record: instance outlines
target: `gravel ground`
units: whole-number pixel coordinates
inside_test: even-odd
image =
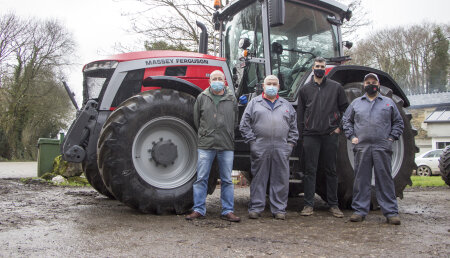
[[[303,201],[301,197],[289,199],[288,216],[286,221],[277,221],[271,218],[270,212],[266,211],[260,220],[248,220],[246,208],[249,200],[249,191],[247,187],[235,189],[235,213],[243,218],[241,223],[230,223],[219,219],[220,211],[220,191],[216,190],[212,196],[208,196],[207,205],[208,214],[205,220],[189,222],[185,220],[184,216],[170,215],[159,216],[139,213],[117,201],[106,198],[100,195],[91,188],[85,187],[61,187],[51,186],[35,181],[25,184],[16,179],[0,179],[0,256],[4,257],[69,256],[73,257],[87,256],[110,257],[126,256],[179,257],[193,256],[208,257],[259,257],[264,256],[287,257],[295,256],[348,257],[364,256],[425,257],[448,257],[450,253],[450,187],[404,191],[405,198],[398,201],[403,225],[395,226],[386,224],[380,211],[372,211],[363,223],[352,223],[348,221],[352,211],[344,211],[346,217],[342,219],[331,217],[324,203],[318,198],[314,216],[302,217],[296,212],[301,209]]]

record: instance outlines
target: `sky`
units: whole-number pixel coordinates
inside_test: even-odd
[[[32,17],[40,19],[58,19],[72,34],[77,45],[76,53],[73,57],[74,66],[68,72],[66,80],[74,92],[78,103],[81,104],[82,88],[82,75],[81,70],[84,64],[101,59],[116,53],[115,46],[119,44],[127,46],[135,46],[137,51],[143,50],[143,42],[139,42],[139,37],[129,32],[131,27],[130,18],[123,14],[142,10],[145,6],[134,0],[4,0],[0,0],[0,15],[10,11],[23,18]],[[424,21],[450,24],[450,0],[362,0],[362,4],[368,13],[366,18],[372,21],[371,25],[360,31],[360,39],[377,30],[420,23]]]

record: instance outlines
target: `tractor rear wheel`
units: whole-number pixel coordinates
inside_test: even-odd
[[[193,206],[193,193],[192,186],[196,178],[197,148],[197,135],[194,129],[193,110],[195,99],[192,95],[172,90],[163,89],[143,92],[130,98],[124,102],[112,113],[103,126],[98,143],[98,164],[104,182],[109,191],[120,201],[131,207],[146,213],[155,213],[159,214],[173,212],[179,214],[184,213]]]
[[[399,97],[393,94],[391,89],[381,85],[380,90],[381,95],[391,98],[395,102],[405,125],[402,136],[398,140],[393,143],[392,166],[392,175],[394,179],[396,195],[398,197],[403,198],[403,191],[406,185],[413,185],[410,177],[416,166],[414,161],[415,155],[418,149],[415,145],[414,137],[418,133],[412,126],[410,121],[412,116],[403,109],[403,100]],[[354,156],[351,142],[347,140],[342,131],[339,137],[339,150],[337,156],[336,172],[338,176],[338,197],[340,208],[351,208],[352,196],[353,191],[354,173],[353,167],[354,161]],[[362,83],[357,82],[344,85],[344,87],[349,103],[364,94]],[[326,200],[326,182],[325,173],[319,169],[317,175],[316,192],[321,196],[323,200]],[[375,192],[372,190],[372,208],[376,208],[378,204],[375,197]],[[374,177],[371,184],[375,185]]]
[[[442,179],[444,180],[446,184],[450,186],[450,146],[447,146],[444,150],[444,151],[441,155],[439,161],[439,166]]]

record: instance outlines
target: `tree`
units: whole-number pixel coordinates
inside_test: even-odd
[[[153,42],[145,41],[144,46],[146,50],[172,50],[185,51],[189,51],[189,49],[180,42],[178,45],[171,45],[168,43],[164,41],[157,41]]]
[[[441,92],[447,90],[448,75],[449,63],[449,52],[448,54],[449,46],[449,41],[444,35],[440,27],[436,27],[433,32],[433,36],[432,40],[434,43],[431,48],[431,57],[429,73],[429,87],[432,92]]]
[[[137,0],[145,5],[145,10],[136,14],[128,14],[131,18],[133,31],[143,35],[149,39],[147,45],[163,41],[172,46],[183,46],[193,51],[198,44],[200,32],[196,25],[197,20],[205,24],[209,32],[213,31],[212,15],[215,11],[210,1],[204,0]],[[143,13],[145,13],[145,19],[141,19]]]
[[[368,14],[363,5],[361,4],[362,0],[337,0],[347,5],[352,12],[352,16],[350,21],[344,21],[342,28],[342,35],[345,40],[355,40],[358,36],[357,32],[362,28],[368,26],[373,22],[368,18]]]
[[[391,75],[403,89],[408,94],[427,93],[429,90],[431,62],[433,55],[433,48],[439,40],[433,38],[433,31],[437,28],[442,27],[444,31],[448,31],[448,25],[441,25],[426,23],[422,24],[376,31],[368,36],[369,37],[357,42],[357,46],[348,51],[353,60],[351,64],[363,65],[373,67],[384,71]],[[448,73],[448,65],[444,68]],[[449,50],[442,49],[444,52]],[[448,59],[448,57],[442,59]]]
[[[62,68],[70,64],[67,59],[74,50],[74,43],[69,33],[56,21],[45,21],[33,20],[23,21],[16,18],[17,23],[22,29],[21,33],[15,35],[10,43],[9,48],[15,49],[9,53],[11,58],[2,72],[3,84],[0,90],[0,129],[6,137],[8,158],[19,159],[27,159],[35,157],[36,150],[35,145],[39,137],[54,137],[59,130],[66,127],[66,123],[71,114],[69,101],[59,80],[62,76]],[[6,29],[2,27],[0,31]]]

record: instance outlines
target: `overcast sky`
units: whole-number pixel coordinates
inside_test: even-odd
[[[132,0],[0,0],[0,15],[10,11],[21,17],[35,17],[43,19],[59,19],[73,35],[77,46],[77,52],[73,59],[76,64],[68,76],[67,81],[69,85],[75,92],[77,101],[81,103],[81,87],[82,80],[81,69],[84,64],[114,54],[114,46],[118,44],[139,46],[136,51],[143,49],[143,43],[137,43],[137,37],[127,32],[130,28],[129,17],[123,15],[123,13],[138,11],[143,8],[142,4]],[[361,32],[361,39],[369,33],[379,29],[420,23],[424,21],[450,24],[450,0],[362,0],[362,4],[368,12],[368,17],[373,23]]]

